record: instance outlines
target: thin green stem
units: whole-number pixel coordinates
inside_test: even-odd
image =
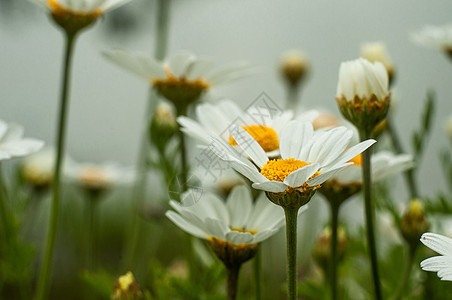
[[[182,182],[182,191],[180,192],[185,192],[188,188],[187,175],[188,171],[187,152],[185,140],[185,135],[181,130],[179,127],[178,132],[180,143],[181,163],[181,168],[180,179]]]
[[[255,257],[253,261],[253,267],[255,291],[255,298],[256,300],[260,300],[261,298],[261,278],[262,268],[261,264],[262,262],[262,258],[261,249],[258,249]],[[258,247],[261,248],[261,246]]]
[[[133,198],[135,201],[135,211],[132,217],[131,231],[129,243],[127,243],[123,264],[124,271],[130,269],[134,263],[134,257],[138,245],[138,241],[140,234],[140,210],[145,197],[148,178],[148,157],[150,148],[149,139],[149,126],[152,114],[154,110],[158,96],[151,86],[149,93],[149,98],[147,102],[147,106],[145,112],[145,125],[142,133],[137,162],[137,166],[138,178],[133,190]],[[156,24],[154,57],[159,61],[163,60],[166,54],[167,50],[169,26],[169,16],[171,0],[156,0],[157,4],[156,17],[157,21]]]
[[[37,286],[36,299],[41,300],[47,298],[49,286],[54,248],[56,237],[59,211],[60,189],[61,170],[65,149],[66,126],[67,120],[69,99],[70,77],[72,61],[72,55],[76,39],[76,35],[66,34],[66,44],[63,71],[63,77],[60,101],[60,107],[57,134],[57,154],[54,172],[54,181],[52,186],[53,196],[47,240],[44,257],[40,272]]]
[[[9,215],[7,204],[7,201],[8,197],[5,182],[3,177],[3,173],[1,167],[1,162],[0,165],[0,218],[1,218],[3,234],[5,242],[9,244],[12,232],[11,224],[12,225],[10,220]]]
[[[331,201],[330,200],[331,220],[331,229],[332,233],[331,246],[331,269],[330,280],[332,300],[337,300],[337,281],[338,259],[337,251],[338,243],[338,224],[339,206]]]
[[[235,300],[237,295],[238,279],[241,264],[237,264],[239,265],[235,265],[227,267],[227,300]]]
[[[398,290],[394,299],[395,300],[399,300],[403,298],[405,290],[410,278],[412,266],[413,264],[415,255],[416,247],[408,246],[408,253],[404,272],[403,277],[400,283]]]
[[[87,266],[86,264],[88,270],[93,270],[95,267],[96,259],[95,261],[97,247],[96,246],[97,218],[97,205],[99,200],[98,197],[99,195],[94,192],[88,192],[88,197],[86,203],[86,208],[87,228],[87,253],[86,260]]]
[[[371,147],[362,153],[362,166],[363,188],[365,208],[366,227],[367,235],[367,239],[370,259],[371,263],[373,284],[374,285],[375,299],[380,300],[382,299],[381,287],[379,278],[378,265],[377,254],[374,230],[374,209],[372,201],[371,188],[371,165],[370,161],[371,155]],[[360,130],[360,137],[361,141],[368,140],[371,136],[370,132],[366,132],[365,130]]]
[[[287,108],[293,111],[294,113],[295,116],[296,114],[299,103],[300,97],[300,86],[298,85],[294,86],[292,85],[288,85],[287,90]]]
[[[296,280],[297,276],[296,268],[297,232],[297,224],[298,208],[287,207],[284,208],[286,223],[286,228],[287,262],[287,276],[288,286],[287,295],[287,299],[292,300],[296,300],[297,298]]]
[[[400,154],[405,153],[396,130],[390,117],[386,118],[387,125],[386,129],[389,135],[394,149],[397,154]],[[409,169],[405,171],[404,172],[404,177],[409,190],[410,196],[411,199],[416,198],[418,198],[419,194],[417,185],[415,179],[414,169]]]

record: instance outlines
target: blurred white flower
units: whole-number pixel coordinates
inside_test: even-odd
[[[293,115],[292,111],[284,111],[272,117],[272,112],[260,107],[256,109],[252,107],[245,112],[236,104],[228,99],[215,104],[206,103],[197,106],[196,111],[197,122],[187,117],[182,116],[178,118],[178,122],[182,126],[181,130],[188,135],[200,141],[206,145],[211,143],[211,137],[218,137],[233,146],[237,146],[237,143],[228,132],[228,128],[232,125],[240,126],[251,135],[269,156],[275,156],[279,154],[279,140],[282,128],[292,119]],[[255,111],[259,108],[259,112]]]
[[[373,95],[379,100],[382,100],[388,97],[388,74],[384,66],[381,62],[376,62],[372,63],[365,59],[361,58],[358,59],[341,63],[339,73],[339,77],[336,96],[339,99],[344,98],[348,101],[353,101],[357,97],[362,100],[371,99]]]
[[[90,163],[85,163],[81,164],[75,163],[69,168],[66,174],[68,178],[78,183],[83,188],[90,191],[99,191],[106,190],[116,185],[132,183],[135,178],[135,172],[133,169],[121,167],[116,163],[108,162],[100,164]]]
[[[213,194],[191,189],[182,195],[181,203],[174,201],[170,201],[170,205],[176,211],[167,211],[166,216],[181,229],[197,237],[209,240],[214,238],[237,245],[242,244],[253,244],[261,242],[275,234],[284,224],[284,215],[283,210],[266,200],[265,196],[262,194],[254,204],[249,189],[243,185],[234,188],[228,197],[226,203]]]
[[[217,138],[213,138],[212,149],[222,160],[228,161],[233,168],[253,182],[252,187],[272,193],[280,193],[289,188],[304,190],[310,189],[321,184],[338,172],[352,164],[349,160],[353,158],[372,145],[376,140],[367,140],[348,149],[347,147],[353,134],[351,130],[344,127],[337,127],[330,130],[314,131],[311,123],[294,120],[288,123],[281,133],[280,147],[281,159],[270,160],[265,152],[253,138],[244,130],[238,127],[232,127],[230,132],[243,152],[250,158],[252,162],[241,158],[236,151]]]
[[[8,124],[0,119],[0,161],[10,159],[14,157],[20,157],[25,156],[38,151],[44,146],[44,142],[40,140],[32,138],[23,138],[24,132],[23,127],[17,124],[12,123]]]
[[[130,1],[131,0],[31,0],[47,10],[51,13],[62,14],[87,15],[98,16],[108,11],[118,7]]]
[[[305,54],[299,51],[295,50],[291,50],[283,54],[281,58],[280,65],[280,70],[283,77],[289,84],[293,86],[297,86],[306,76],[310,68],[309,62]]]
[[[109,60],[123,68],[130,71],[135,74],[146,79],[157,91],[161,95],[175,104],[177,108],[197,101],[201,95],[213,86],[240,78],[250,73],[250,69],[248,64],[243,62],[234,63],[215,70],[215,64],[212,60],[197,58],[192,52],[180,52],[173,55],[163,62],[160,62],[150,57],[135,53],[128,52],[121,50],[108,51],[103,54]]]
[[[425,271],[430,271],[437,272],[438,277],[442,280],[452,281],[452,239],[448,237],[439,234],[433,233],[428,232],[423,234],[420,240],[423,244],[431,249],[436,252],[440,254],[440,256],[436,256],[423,260],[420,264],[421,268]]]
[[[403,154],[397,155],[388,151],[381,151],[371,156],[371,177],[373,182],[378,181],[404,171],[413,167],[414,163],[412,156],[408,154]],[[329,179],[329,180],[341,185],[354,184],[362,184],[361,154],[350,160],[354,164]]]
[[[411,38],[413,42],[423,47],[429,48],[449,53],[452,51],[452,24],[448,24],[441,26],[436,26],[428,25],[418,32],[412,34]]]
[[[389,79],[393,76],[394,70],[394,65],[390,58],[385,44],[381,42],[374,42],[370,43],[365,43],[361,45],[361,57],[368,60],[370,62],[381,62],[386,69],[388,73]]]

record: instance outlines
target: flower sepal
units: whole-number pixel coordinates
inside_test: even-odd
[[[266,191],[265,193],[268,199],[275,204],[284,208],[285,209],[297,209],[302,206],[307,204],[320,186],[310,186],[307,188],[289,188],[282,192],[278,193],[270,192]]]
[[[236,244],[213,237],[210,237],[208,241],[212,249],[215,254],[223,263],[227,268],[231,268],[237,266],[239,266],[243,263],[254,257],[257,252],[258,248],[258,243],[248,244]]]
[[[72,36],[76,35],[79,31],[92,25],[95,23],[100,14],[100,13],[81,14],[69,12],[70,11],[64,11],[56,10],[52,12],[51,16],[55,23],[59,25],[67,34]]]
[[[365,98],[362,98],[357,95],[351,101],[346,99],[345,97],[337,97],[336,99],[339,108],[343,116],[354,125],[358,128],[362,128],[368,132],[372,132],[378,124],[386,118],[390,105],[390,92],[384,99],[378,99],[374,93],[369,99]]]

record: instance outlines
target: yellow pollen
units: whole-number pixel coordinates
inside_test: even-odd
[[[54,14],[62,15],[63,14],[68,14],[80,16],[97,17],[101,15],[102,13],[103,12],[99,9],[95,10],[94,11],[85,13],[75,12],[57,2],[57,0],[48,0],[48,4],[52,9]]]
[[[300,160],[297,160],[293,158],[285,159],[270,160],[263,166],[261,170],[261,174],[271,181],[278,181],[283,182],[286,177],[293,172],[305,166],[311,164]],[[311,178],[319,175],[318,170]]]
[[[241,228],[232,227],[231,230],[231,231],[235,231],[243,233],[246,233],[247,232],[253,235],[254,235],[258,232],[254,230],[245,230]]]
[[[248,126],[241,126],[246,131],[255,139],[265,152],[270,152],[279,149],[279,142],[277,134],[275,130],[271,128],[264,125],[252,125]],[[237,146],[237,143],[232,136],[229,139],[229,144],[233,146]]]
[[[356,156],[350,160],[349,161],[349,162],[353,162],[355,164],[353,165],[362,166],[362,155],[360,154]]]

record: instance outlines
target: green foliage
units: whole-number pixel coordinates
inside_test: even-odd
[[[421,126],[418,130],[413,133],[412,138],[412,142],[414,161],[419,162],[425,148],[426,142],[428,138],[432,128],[434,110],[435,106],[435,101],[436,97],[433,91],[429,91],[426,98],[423,111],[420,122]]]

